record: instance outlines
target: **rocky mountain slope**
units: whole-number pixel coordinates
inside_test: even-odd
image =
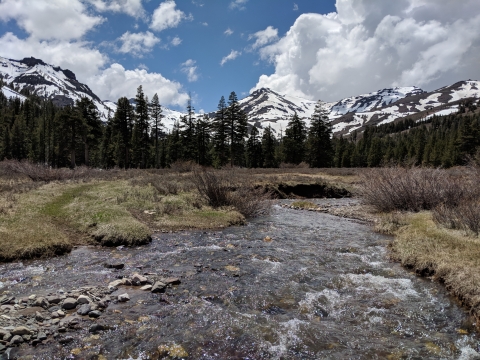
[[[456,112],[461,101],[468,98],[480,98],[480,82],[469,80],[459,82],[428,93],[417,87],[397,87],[384,89],[361,95],[346,98],[336,102],[322,103],[328,113],[334,134],[348,134],[356,130],[361,132],[366,125],[374,126],[391,122],[406,117],[421,119],[435,115],[443,115]],[[17,93],[8,87],[2,87],[2,92],[9,97],[15,96],[22,97],[18,92],[26,88],[32,93],[51,99],[59,106],[70,104],[84,96],[90,98],[96,105],[103,120],[107,120],[109,111],[113,115],[117,105],[111,101],[103,101],[86,85],[77,81],[74,73],[45,63],[41,60],[33,58],[26,58],[22,60],[12,60],[0,57],[0,76],[4,82],[15,87]],[[284,131],[291,116],[296,113],[309,124],[309,119],[313,112],[317,102],[275,92],[270,89],[262,88],[255,91],[245,98],[239,101],[241,107],[248,115],[250,126],[256,125],[262,131],[269,125],[278,135]],[[164,107],[164,125],[170,130],[176,121],[180,120],[182,113]],[[213,111],[209,116],[214,116]]]

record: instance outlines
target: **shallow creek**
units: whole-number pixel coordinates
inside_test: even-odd
[[[181,278],[181,284],[167,289],[164,294],[153,294],[132,286],[121,286],[112,296],[127,292],[131,300],[125,303],[112,302],[99,319],[84,319],[89,324],[100,320],[111,328],[92,336],[87,326],[68,333],[74,340],[62,346],[55,340],[34,347],[24,344],[9,352],[10,357],[49,359],[145,359],[158,357],[158,347],[181,349],[195,359],[477,359],[480,340],[476,334],[464,331],[472,321],[440,285],[417,277],[388,259],[388,237],[373,233],[369,226],[357,222],[320,213],[287,209],[276,205],[270,215],[256,219],[247,225],[214,232],[187,232],[155,235],[152,244],[134,249],[77,248],[70,255],[47,260],[0,265],[0,294],[5,291],[16,297],[44,294],[86,286],[103,286],[123,275],[128,276],[135,272],[156,274]],[[103,264],[109,261],[125,263],[123,270],[106,269]],[[316,200],[317,204],[340,202],[349,200]],[[270,242],[263,241],[268,235]]]

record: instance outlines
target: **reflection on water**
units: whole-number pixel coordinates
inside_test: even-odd
[[[177,345],[195,359],[420,359],[477,359],[478,335],[461,335],[458,330],[469,321],[464,311],[457,306],[440,285],[416,277],[389,260],[386,245],[390,239],[374,233],[365,225],[319,213],[289,210],[276,206],[270,216],[257,219],[246,226],[227,229],[220,232],[192,232],[156,235],[152,244],[134,249],[100,249],[78,248],[68,256],[46,261],[35,261],[29,264],[9,264],[0,266],[0,287],[17,295],[41,294],[60,289],[92,285],[104,285],[123,274],[128,275],[137,271],[181,277],[183,283],[161,295],[143,292],[134,288],[122,288],[120,292],[128,292],[131,299],[127,304],[112,304],[103,316],[113,329],[94,337],[85,330],[78,333],[75,342],[61,348],[54,343],[34,348],[21,348],[21,354],[33,354],[40,358],[66,358],[74,348],[78,358],[95,358],[99,353],[108,359],[148,358],[158,357],[158,347]],[[123,270],[104,269],[103,263],[108,259],[126,263]],[[273,242],[262,241],[269,235]],[[345,200],[317,200],[331,202]]]

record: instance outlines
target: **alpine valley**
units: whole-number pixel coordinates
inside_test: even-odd
[[[457,112],[459,104],[463,101],[480,97],[480,81],[466,80],[433,91],[427,92],[415,86],[386,88],[366,94],[350,97],[334,102],[323,102],[323,106],[327,110],[334,135],[347,135],[356,130],[361,133],[366,126],[376,126],[400,120],[408,117],[418,121],[437,115],[445,115]],[[55,105],[66,106],[84,97],[91,98],[104,122],[116,111],[116,103],[110,100],[102,100],[85,84],[78,81],[72,71],[48,64],[33,57],[16,60],[8,59],[0,56],[0,77],[7,86],[1,87],[4,96],[25,99],[24,93],[34,94],[52,100]],[[269,126],[279,135],[286,127],[289,119],[296,113],[308,123],[317,102],[279,93],[267,88],[262,88],[254,91],[248,96],[240,101],[241,108],[247,113],[249,125],[256,125],[261,131]],[[179,120],[183,113],[163,107],[163,122],[167,129],[171,129],[174,123]],[[213,117],[215,113],[211,112],[208,116]]]

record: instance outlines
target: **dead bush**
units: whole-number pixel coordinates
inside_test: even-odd
[[[472,189],[464,179],[452,176],[446,170],[423,168],[405,168],[396,167],[392,168],[386,168],[372,169],[360,175],[362,180],[360,187],[360,194],[366,204],[373,206],[378,211],[388,212],[396,210],[403,211],[412,211],[417,212],[423,210],[430,210],[441,204],[451,207],[457,206],[463,199],[472,195]]]
[[[477,236],[480,232],[480,203],[479,199],[464,199],[458,206],[450,207],[444,204],[437,206],[433,211],[433,218],[436,223],[451,229],[460,229],[473,232]]]
[[[237,178],[233,170],[208,171],[204,170],[202,171],[195,171],[191,178],[201,197],[205,199],[209,205],[216,208],[226,206],[232,206],[238,211],[246,217],[252,217],[266,211],[270,205],[267,199],[271,199],[271,194],[265,193],[263,189],[256,189],[252,186],[247,186],[237,183]]]

